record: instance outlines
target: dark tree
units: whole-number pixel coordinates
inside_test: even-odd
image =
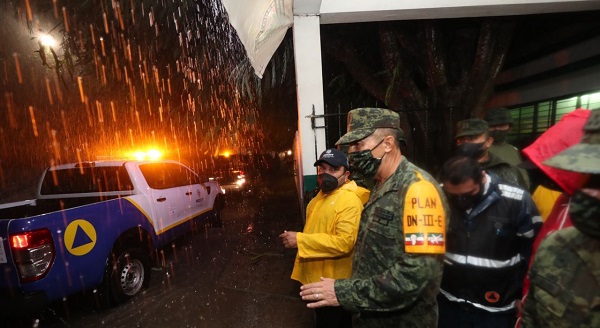
[[[344,79],[339,83],[339,76],[334,74],[331,85],[338,90],[327,102],[349,103],[344,98],[356,93],[348,90],[363,89],[370,100],[353,100],[361,105],[386,107],[400,113],[404,129],[409,139],[409,157],[416,162],[434,170],[449,154],[453,140],[454,123],[459,120],[482,115],[485,103],[493,93],[494,81],[501,69],[517,22],[515,18],[473,18],[465,19],[381,22],[375,23],[322,26],[322,46],[328,56],[343,65],[338,74],[349,74],[353,79]]]

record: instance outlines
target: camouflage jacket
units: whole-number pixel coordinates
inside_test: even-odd
[[[488,160],[485,163],[481,163],[482,168],[488,172],[494,173],[496,175],[505,183],[516,186],[518,186],[528,191],[529,190],[524,178],[520,172],[517,167],[511,164],[502,158],[501,158],[490,152]]]
[[[600,217],[582,217],[572,216],[574,226],[555,232],[547,237],[541,244],[536,253],[530,272],[530,289],[524,304],[522,320],[522,327],[547,327],[551,328],[574,327],[600,327]]]
[[[427,181],[432,182],[441,198],[446,222],[450,216],[445,196],[433,178],[428,174],[403,158],[395,173],[379,186],[371,191],[370,199],[365,206],[361,219],[353,264],[352,278],[335,281],[335,293],[341,305],[351,310],[361,312],[354,323],[354,327],[437,327],[437,304],[436,297],[439,291],[443,265],[443,255],[411,254],[405,252],[405,242],[402,218],[405,205],[404,199],[408,188],[418,180],[417,171]]]

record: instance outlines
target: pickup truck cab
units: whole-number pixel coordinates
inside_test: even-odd
[[[176,238],[196,229],[198,225],[207,223],[220,224],[220,211],[225,206],[221,188],[216,181],[202,182],[192,170],[179,162],[166,160],[154,161],[122,160],[83,162],[49,167],[40,178],[36,199],[0,205],[0,314],[17,314],[31,312],[42,308],[48,303],[90,289],[98,289],[103,304],[118,304],[139,293],[149,282],[155,251],[170,243]]]

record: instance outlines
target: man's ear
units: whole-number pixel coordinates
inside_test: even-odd
[[[385,151],[386,150],[390,150],[393,148],[394,144],[395,141],[393,136],[389,135],[384,138]]]
[[[494,138],[490,136],[489,136],[485,142],[485,147],[488,148],[493,144],[494,140]]]

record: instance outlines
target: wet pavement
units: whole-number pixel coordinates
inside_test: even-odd
[[[22,318],[18,321],[0,322],[0,326],[43,327],[265,327],[312,327],[312,313],[299,297],[299,283],[291,280],[290,276],[296,251],[283,248],[277,236],[284,230],[300,230],[302,222],[293,177],[289,174],[276,176],[265,182],[256,197],[229,199],[223,214],[223,224],[222,228],[208,227],[199,227],[198,231],[175,242],[174,246],[155,254],[161,266],[154,267],[149,288],[141,294],[124,304],[110,309],[100,309],[92,292],[76,296],[48,307],[44,312],[32,318]]]

